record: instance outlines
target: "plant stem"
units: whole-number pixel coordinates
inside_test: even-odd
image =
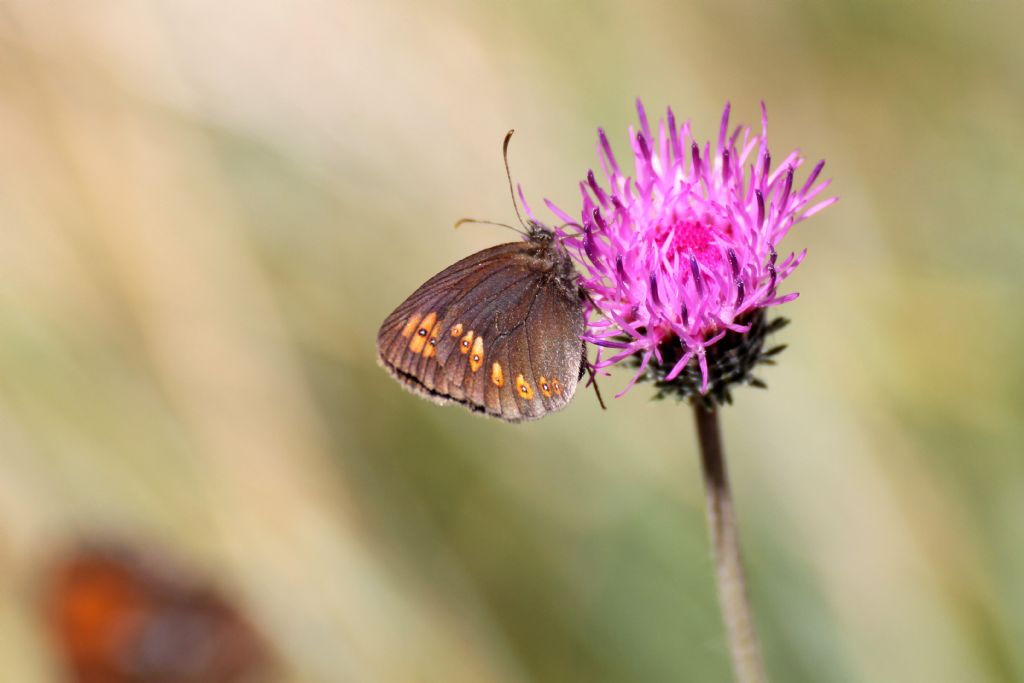
[[[752,613],[748,599],[739,545],[738,528],[729,485],[728,476],[721,439],[717,409],[694,401],[693,406],[700,450],[706,498],[706,505],[718,595],[725,625],[735,681],[739,683],[764,683],[766,679]]]

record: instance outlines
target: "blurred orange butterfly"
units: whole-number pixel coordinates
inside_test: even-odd
[[[165,562],[141,556],[123,548],[95,547],[79,549],[57,562],[44,593],[44,611],[51,635],[69,683],[245,683],[269,680],[273,664],[266,645],[252,627],[225,598],[210,587],[182,574]]]

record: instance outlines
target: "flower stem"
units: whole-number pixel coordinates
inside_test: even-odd
[[[728,475],[721,440],[717,408],[694,401],[693,406],[700,450],[705,490],[708,521],[714,561],[717,589],[727,635],[735,683],[764,683],[766,679],[752,613],[747,595],[745,578],[740,553],[737,522],[728,480]]]

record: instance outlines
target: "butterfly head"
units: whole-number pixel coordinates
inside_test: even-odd
[[[554,230],[539,222],[531,219],[526,222],[527,237],[530,241],[539,242],[552,242],[555,238],[556,234]]]

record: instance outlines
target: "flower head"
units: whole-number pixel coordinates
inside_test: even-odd
[[[825,162],[816,164],[801,185],[794,178],[804,160],[796,150],[774,164],[768,148],[767,115],[763,103],[760,135],[741,125],[729,132],[729,103],[724,108],[717,140],[700,145],[692,136],[689,121],[678,126],[671,108],[654,135],[638,99],[639,130],[629,129],[636,177],[625,175],[602,128],[597,149],[604,182],[591,170],[582,183],[582,233],[562,238],[582,267],[581,285],[589,296],[586,341],[598,346],[597,369],[627,361],[640,367],[624,393],[639,379],[655,380],[662,392],[729,399],[728,386],[737,381],[759,384],[749,371],[777,350],[762,351],[763,337],[786,321],[766,322],[765,309],[796,299],[798,293],[780,294],[779,286],[803,260],[806,250],[780,258],[775,248],[794,224],[833,204],[837,198],[815,201],[831,181],[818,179]],[[548,201],[549,208],[568,223],[574,219]]]

